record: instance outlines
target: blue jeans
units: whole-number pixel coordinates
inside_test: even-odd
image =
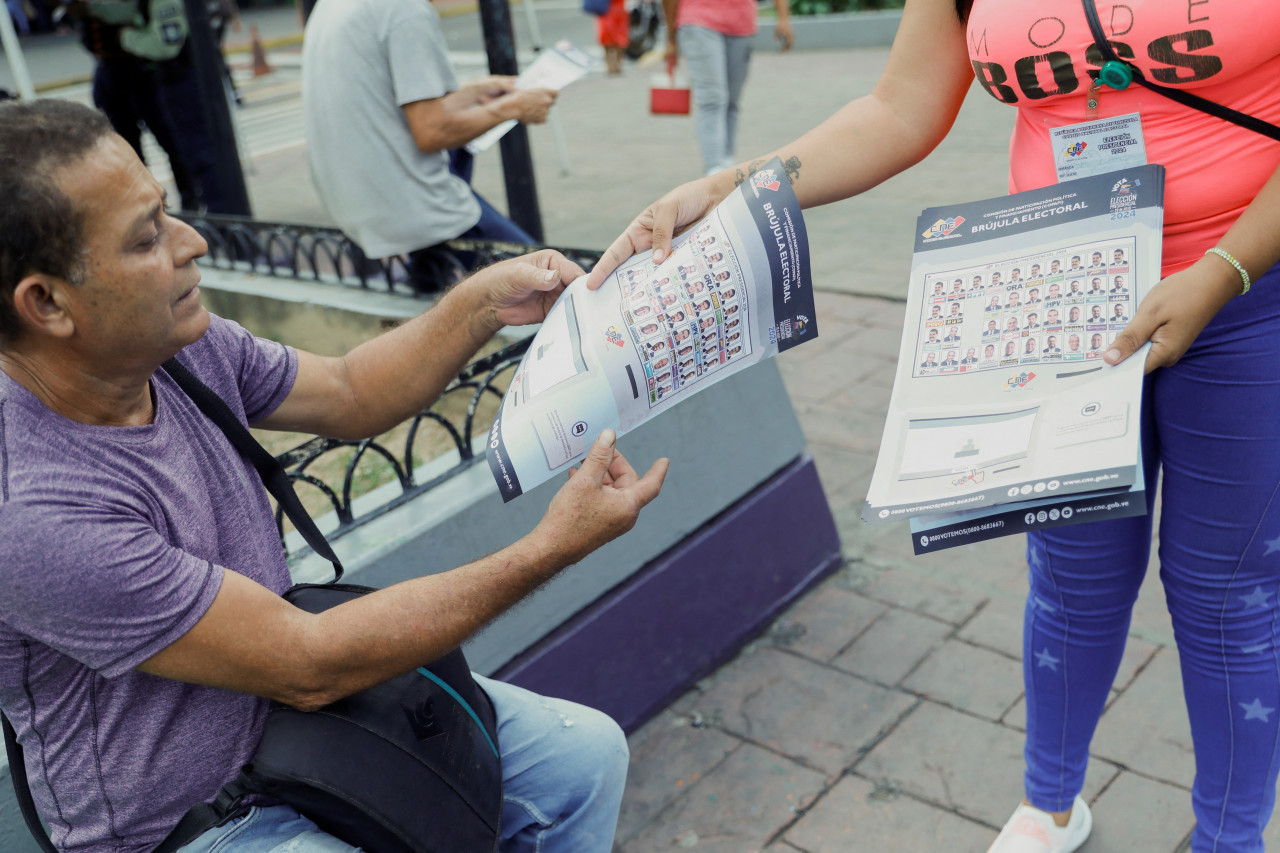
[[[689,71],[695,108],[695,126],[705,171],[711,173],[733,165],[741,92],[746,79],[751,52],[752,36],[729,36],[705,27],[686,25],[676,30],[679,49]]]
[[[571,702],[549,698],[477,675],[476,679],[491,697],[497,713],[499,746],[502,753],[504,790],[500,851],[504,853],[608,853],[612,846],[630,756],[625,738],[617,724],[603,713]],[[253,809],[223,827],[213,828],[183,847],[179,853],[356,853],[357,849],[328,835],[287,805]]]
[[[1157,471],[1162,468],[1160,570],[1175,633],[1196,761],[1192,803],[1197,822],[1190,845],[1193,853],[1256,853],[1263,850],[1262,833],[1274,806],[1280,757],[1280,374],[1280,270],[1278,266],[1262,277],[1253,290],[1227,304],[1178,363],[1149,375],[1144,392],[1142,434],[1147,493],[1154,497]],[[1152,521],[1148,516],[1047,530],[1027,536],[1031,586],[1025,613],[1024,666],[1027,706],[1026,793],[1034,807],[1065,812],[1082,788],[1090,741],[1122,658],[1132,610],[1148,562]]]

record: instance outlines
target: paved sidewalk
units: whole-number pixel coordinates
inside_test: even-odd
[[[778,360],[837,518],[847,560],[844,567],[778,620],[766,634],[631,737],[632,773],[620,826],[616,853],[675,851],[806,853],[982,853],[1021,795],[1023,717],[1020,624],[1026,586],[1022,539],[1006,539],[915,558],[904,525],[866,526],[858,518],[883,425],[903,318],[902,295],[917,213],[925,206],[1002,194],[1010,113],[978,93],[972,95],[948,141],[922,165],[855,200],[807,212],[822,338]],[[1183,848],[1193,822],[1189,793],[1193,769],[1177,659],[1159,585],[1152,571],[1135,614],[1129,647],[1095,742],[1084,796],[1094,805],[1095,830],[1083,853],[1173,853]],[[592,75],[565,91],[557,108],[572,174],[563,175],[551,126],[530,131],[548,243],[603,248],[647,201],[700,173],[691,120],[647,114],[648,72],[631,65],[621,80]],[[826,53],[756,54],[745,98],[739,152],[763,153],[803,132],[873,84],[888,54],[881,48]],[[309,182],[301,137],[272,140],[248,181],[259,218],[328,222]],[[504,197],[497,150],[478,158],[476,186],[500,207]],[[449,25],[475,28],[474,16],[459,15]],[[280,124],[254,121],[251,104],[241,125]]]

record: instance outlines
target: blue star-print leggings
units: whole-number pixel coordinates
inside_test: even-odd
[[[1163,473],[1159,544],[1160,570],[1175,633],[1195,751],[1193,853],[1252,853],[1263,850],[1261,836],[1274,804],[1280,758],[1280,426],[1280,264],[1224,308],[1177,364],[1149,375],[1144,393],[1142,433],[1148,495],[1154,498],[1156,471]],[[1047,811],[1066,811],[1082,788],[1090,741],[1121,660],[1133,605],[1148,564],[1152,519],[1148,516],[1053,529],[1028,535],[1030,586],[1024,627],[1024,675],[1027,699],[1026,790],[1030,803]]]

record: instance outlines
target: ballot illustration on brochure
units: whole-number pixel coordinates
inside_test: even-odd
[[[817,337],[807,237],[798,202],[780,162],[776,158],[745,181],[701,221],[678,237],[663,264],[654,265],[648,252],[634,256],[612,273],[597,291],[587,290],[585,276],[569,285],[548,314],[517,369],[489,435],[488,461],[505,502],[578,462],[602,429],[612,428],[621,435],[712,384],[748,366]]]
[[[898,368],[879,454],[863,516],[868,523],[910,519],[917,554],[1034,528],[1146,512],[1138,441],[1144,350],[1115,367],[1102,358],[1132,317],[1142,297],[1160,279],[1164,173],[1161,166],[1142,165],[999,198],[927,210],[919,219]]]

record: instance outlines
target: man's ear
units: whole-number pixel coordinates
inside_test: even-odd
[[[18,282],[13,295],[13,306],[21,324],[28,332],[62,338],[71,337],[75,330],[75,324],[68,306],[68,290],[73,286],[64,279],[41,273],[35,273],[27,276]]]

